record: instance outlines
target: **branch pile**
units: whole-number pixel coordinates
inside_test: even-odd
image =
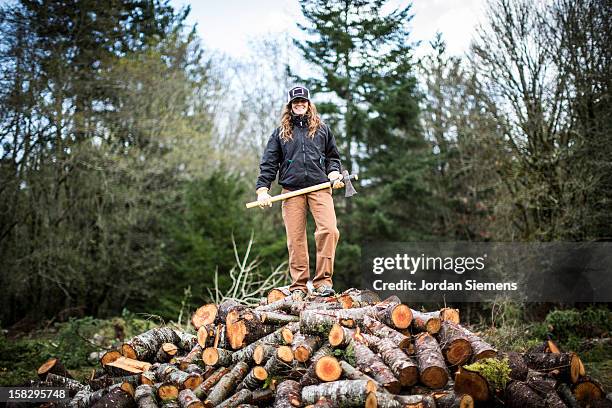
[[[124,343],[119,350],[105,353],[101,359],[101,367],[86,384],[74,380],[58,360],[52,359],[41,366],[38,373],[43,384],[64,387],[70,389],[71,401],[55,406],[86,407],[269,407],[418,407],[422,408],[471,407],[476,403],[513,407],[552,407],[605,406],[607,400],[601,386],[587,376],[577,354],[562,352],[551,343],[523,354],[499,352],[460,324],[458,310],[446,309],[426,313],[410,309],[395,296],[382,301],[370,292],[353,289],[331,298],[309,296],[305,301],[296,301],[282,288],[273,290],[259,307],[249,308],[231,300],[200,307],[191,318],[196,334],[185,333],[169,327],[159,327],[141,334]]]

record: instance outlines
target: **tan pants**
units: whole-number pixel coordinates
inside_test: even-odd
[[[316,265],[315,276],[313,280],[313,285],[316,289],[322,285],[332,286],[333,267],[336,247],[339,237],[339,232],[337,228],[335,211],[330,188],[290,198],[282,202],[282,215],[286,229],[290,271],[292,279],[290,290],[299,289],[307,291],[307,282],[310,276],[309,271],[309,261],[306,226],[307,220],[307,211],[309,207],[316,224],[315,236],[316,248]],[[288,191],[283,188],[283,193]]]

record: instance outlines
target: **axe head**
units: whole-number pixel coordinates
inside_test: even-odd
[[[342,173],[343,178],[342,182],[343,181],[345,185],[345,197],[350,197],[356,194],[357,194],[357,192],[353,186],[351,180],[350,176],[347,170],[343,170]]]

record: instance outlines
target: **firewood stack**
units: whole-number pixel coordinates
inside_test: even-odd
[[[101,359],[102,368],[85,384],[73,380],[58,360],[50,360],[41,366],[38,373],[44,384],[69,388],[72,400],[58,406],[93,407],[279,407],[470,407],[480,404],[519,407],[610,406],[600,385],[588,377],[577,355],[546,346],[523,354],[499,352],[460,324],[458,310],[448,309],[426,313],[411,309],[394,296],[381,302],[373,292],[352,289],[331,298],[309,296],[303,301],[292,300],[285,288],[272,290],[258,307],[250,308],[233,301],[205,305],[196,310],[192,318],[195,334],[184,333],[168,327],[159,327],[141,334],[123,344],[120,350],[107,352]],[[478,371],[471,362],[500,362],[508,371],[502,385],[486,371]]]

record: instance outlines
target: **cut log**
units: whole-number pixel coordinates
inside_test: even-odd
[[[105,368],[112,374],[117,375],[122,375],[139,374],[150,369],[151,364],[147,362],[136,360],[122,356],[113,361],[106,364]]]
[[[312,405],[308,405],[307,408],[338,408],[338,405],[336,404],[328,398],[323,397],[318,400]]]
[[[496,357],[498,351],[478,336],[461,325],[455,326],[460,329],[467,338],[470,343],[472,350],[473,361],[477,361],[483,359]]]
[[[360,370],[352,366],[347,362],[343,360],[340,360],[339,363],[342,369],[343,375],[346,379],[353,380],[367,380],[372,381],[376,383],[374,379],[360,371]],[[377,387],[381,385],[377,383]]]
[[[318,349],[312,357],[310,365],[300,380],[300,383],[303,387],[318,384],[320,381],[316,374],[315,369],[317,361],[325,356],[332,356],[333,351],[330,345],[327,343]]]
[[[120,387],[115,387],[106,394],[99,399],[96,403],[92,405],[92,408],[119,408],[132,407],[135,405],[134,396],[133,398],[134,392],[133,388],[129,392],[129,387],[125,387],[119,386]]]
[[[411,343],[410,337],[406,336],[384,324],[368,316],[365,316],[363,322],[364,329],[365,329],[370,333],[374,334],[380,337],[385,337],[389,339],[393,342],[400,348],[403,350],[407,350],[410,349]]]
[[[254,363],[259,365],[266,361],[276,352],[276,348],[272,345],[268,344],[259,344],[254,348],[252,360],[253,358]]]
[[[321,384],[308,386],[302,388],[302,401],[306,404],[313,404],[321,398],[326,398],[339,406],[350,407],[376,407],[376,384],[370,381],[358,380],[343,380]]]
[[[180,350],[184,352],[187,352],[193,349],[198,343],[197,336],[193,334],[184,332],[180,330],[175,330],[175,332],[179,340],[175,343]]]
[[[434,338],[426,332],[418,335],[415,340],[415,347],[420,379],[423,384],[434,389],[443,387],[448,381],[448,373],[444,362],[444,358],[438,344]]]
[[[203,408],[204,404],[197,397],[191,389],[185,389],[180,391],[178,397],[181,408]]]
[[[203,381],[202,377],[198,374],[192,373],[187,373],[180,370],[175,366],[168,364],[160,364],[156,371],[156,375],[162,382],[175,384],[181,390],[185,388],[193,390],[200,385]]]
[[[301,396],[301,387],[299,383],[295,381],[291,380],[286,380],[279,384],[276,390],[276,395],[275,400],[273,406],[275,408],[285,408],[300,407],[302,403]]]
[[[48,373],[45,379],[44,384],[49,386],[63,388],[67,389],[70,397],[75,397],[76,393],[88,387],[78,381],[71,378],[65,377],[60,376],[52,373]]]
[[[335,381],[341,378],[342,373],[342,369],[337,359],[334,356],[328,355],[320,358],[314,363],[315,369],[315,375],[322,381],[326,382]]]
[[[404,406],[402,407],[409,408],[436,408],[436,404],[434,398],[428,395],[398,395],[394,398]]]
[[[208,395],[210,391],[220,380],[225,375],[230,372],[230,368],[224,367],[220,367],[197,387],[194,390],[194,392],[199,399],[204,399]]]
[[[154,386],[146,384],[142,384],[137,387],[135,391],[135,396],[134,398],[139,408],[156,408],[158,407],[156,399],[156,390]]]
[[[353,342],[356,367],[373,378],[377,382],[382,385],[385,389],[394,394],[399,393],[401,386],[400,382],[394,375],[390,368],[386,366],[380,357],[379,357],[366,346],[357,342]]]
[[[94,391],[90,390],[89,388],[85,388],[79,391],[70,402],[70,406],[73,408],[81,408],[90,407],[98,402],[115,388],[119,388],[131,395],[135,394],[133,385],[127,382],[123,383],[123,382],[110,385],[111,386]]]
[[[198,328],[197,333],[197,340],[199,345],[204,349],[204,348],[212,346],[217,332],[217,325],[213,324],[206,324],[208,325],[203,325]],[[223,328],[224,330],[224,325]]]
[[[197,309],[192,316],[191,323],[197,331],[200,327],[214,323],[217,316],[218,309],[216,304],[205,304]]]
[[[459,394],[452,391],[447,391],[439,393],[435,393],[432,395],[435,401],[437,408],[474,408],[474,399],[470,395],[466,394]]]
[[[290,323],[284,327],[277,329],[272,333],[250,344],[241,350],[234,352],[232,359],[234,364],[240,361],[249,361],[253,358],[253,354],[256,347],[261,344],[280,345],[291,344],[293,336],[293,332],[297,332],[299,325],[298,323]]]
[[[267,305],[283,299],[291,295],[288,285],[284,287],[274,288],[269,291],[266,297],[267,301]]]
[[[226,325],[226,335],[232,349],[236,350],[242,348],[271,333],[276,329],[272,326],[264,325],[256,314],[248,310],[243,310],[236,307],[229,312],[225,321]]]
[[[202,355],[202,359],[205,364],[209,366],[228,366],[232,365],[232,353],[231,351],[219,348],[208,347],[203,351]]]
[[[166,363],[170,361],[178,352],[178,348],[175,344],[171,343],[163,343],[159,349],[156,355],[156,361],[162,363]]]
[[[578,381],[580,370],[580,359],[573,353],[533,353],[522,355],[527,366],[532,369],[543,372],[551,373],[560,378],[575,383]]]
[[[238,392],[243,389],[254,390],[262,386],[267,378],[268,378],[268,374],[264,367],[260,366],[255,366],[245,377],[241,384],[237,388]]]
[[[61,377],[69,378],[73,378],[68,371],[60,361],[59,359],[55,358],[51,358],[44,363],[38,368],[37,373],[40,380],[44,381],[48,373],[52,373]]]
[[[214,407],[229,397],[234,389],[245,377],[248,371],[248,367],[247,363],[239,362],[232,368],[230,372],[223,376],[215,386],[211,390],[204,403],[206,407]]]
[[[157,381],[155,371],[150,369],[149,370],[144,372],[140,374],[140,380],[141,384],[154,385]]]
[[[245,306],[242,305],[236,301],[232,299],[228,299],[223,301],[219,304],[216,318],[214,322],[218,324],[221,323],[225,323],[230,312],[234,310],[240,311],[241,310],[246,310]]]
[[[584,377],[579,379],[577,383],[573,387],[573,393],[578,403],[584,406],[596,400],[605,398],[605,394],[601,385],[596,381],[588,377]]]
[[[262,406],[266,406],[272,403],[274,399],[274,391],[269,388],[264,389],[258,389],[252,392],[252,404]]]
[[[293,322],[299,321],[299,317],[294,315],[277,312],[270,311],[268,312],[257,312],[261,321],[266,324],[279,325],[284,325]]]
[[[438,335],[439,345],[446,360],[450,366],[455,366],[464,364],[471,358],[472,350],[469,340],[462,330],[455,324],[449,321],[443,321]]]
[[[217,406],[217,408],[232,408],[242,406],[246,403],[250,402],[252,399],[252,393],[249,389],[244,389],[237,392]]]
[[[407,306],[401,303],[398,297],[392,297],[376,305],[372,306],[372,315],[381,322],[395,329],[405,329],[409,327],[413,319],[412,310]]]
[[[544,408],[544,399],[541,397],[525,383],[517,381],[511,381],[506,388],[506,406],[510,408]]]
[[[141,383],[141,374],[136,374],[128,376],[114,377],[106,375],[90,380],[89,383],[90,388],[94,391],[106,388],[116,384],[127,382],[131,384],[136,387]]]
[[[157,389],[157,395],[159,399],[163,402],[167,401],[176,400],[178,403],[178,397],[179,391],[178,387],[174,384],[170,383],[162,383],[156,385]]]
[[[356,338],[357,332],[354,330],[344,327],[337,323],[335,323],[330,330],[328,337],[328,341],[332,347],[345,348]],[[362,341],[362,339],[358,337],[358,341]]]
[[[306,362],[310,357],[318,348],[321,342],[319,336],[308,335],[304,335],[298,332],[294,337],[292,343],[292,348],[295,359],[300,362]]]
[[[456,324],[460,324],[460,313],[458,309],[448,308],[444,308],[440,309],[439,314],[440,318],[442,322],[447,321],[449,321]]]
[[[132,359],[144,361],[148,361],[153,359],[163,343],[178,343],[180,339],[174,330],[168,327],[160,327],[158,328],[154,328],[133,338],[121,346],[121,353],[126,357]]]
[[[266,363],[264,367],[269,376],[284,376],[292,367],[292,363],[294,359],[293,352],[289,346],[279,346],[276,351],[269,359]]]
[[[423,312],[412,310],[413,318],[412,325],[415,330],[419,332],[427,332],[430,334],[434,334],[438,333],[441,327],[441,321],[439,312]]]
[[[402,408],[403,404],[396,400],[394,395],[387,392],[378,391],[374,394],[376,394],[376,406],[379,408]]]
[[[325,314],[318,310],[305,310],[300,313],[300,322],[299,331],[304,334],[319,335],[327,335],[335,323],[339,323],[338,319],[335,315]]]
[[[413,386],[418,380],[418,367],[415,361],[407,355],[390,340],[386,338],[375,338],[375,340],[369,342],[373,348],[381,357],[383,361],[391,370],[398,379],[403,387]]]
[[[178,358],[179,365],[179,369],[184,370],[190,365],[199,362],[202,355],[203,349],[198,343],[189,352],[187,355],[179,359]]]
[[[570,388],[567,384],[563,383],[558,383],[556,390],[563,401],[567,407],[572,408],[581,408]]]
[[[519,381],[526,381],[529,369],[526,364],[521,354],[514,352],[508,352],[506,353],[499,353],[499,358],[507,358],[509,367],[511,371],[509,375],[511,379]]]
[[[470,395],[475,401],[479,402],[488,401],[493,394],[486,379],[476,371],[469,370],[463,367],[461,367],[455,376],[454,389],[457,393]]]

